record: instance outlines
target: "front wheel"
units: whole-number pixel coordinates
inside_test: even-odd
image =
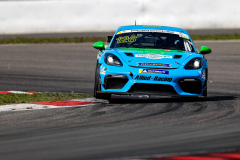
[[[103,99],[110,100],[111,98],[111,94],[99,93],[97,93],[97,91],[101,91],[100,76],[100,65],[97,61],[97,63],[95,71],[95,78],[94,93],[94,97],[98,99]]]

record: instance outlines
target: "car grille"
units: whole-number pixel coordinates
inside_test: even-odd
[[[156,69],[168,69],[166,70],[174,69],[178,69],[176,68],[168,68],[154,67],[149,67],[137,66],[133,66],[129,65],[130,67],[137,68],[143,68]]]
[[[143,94],[154,94],[164,96],[171,96],[178,95],[174,88],[170,85],[154,84],[137,83],[135,83],[130,89],[128,92]]]

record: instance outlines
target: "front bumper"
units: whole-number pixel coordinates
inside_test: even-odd
[[[168,71],[164,73],[166,74],[160,73],[142,73],[141,70],[142,68],[131,67],[129,66],[122,67],[110,66],[102,63],[102,68],[108,68],[104,70],[106,71],[100,73],[101,87],[101,91],[98,91],[98,93],[121,94],[140,94],[149,95],[172,96],[202,96],[205,88],[205,83],[207,79],[206,74],[207,76],[207,69],[187,70],[183,68],[173,69],[157,69],[159,70]]]

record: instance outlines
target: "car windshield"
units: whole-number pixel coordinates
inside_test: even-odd
[[[184,34],[177,32],[173,32],[173,34],[169,33],[153,32],[135,32],[129,31],[131,32],[125,33],[118,32],[115,36],[113,40],[110,48],[142,48],[163,49],[178,50],[189,51],[194,52],[194,50],[191,42],[186,34]]]

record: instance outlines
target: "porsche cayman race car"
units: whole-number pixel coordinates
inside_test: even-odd
[[[97,60],[95,76],[94,96],[99,99],[111,100],[111,94],[122,95],[148,95],[171,96],[198,97],[206,100],[207,94],[208,63],[204,55],[211,53],[211,48],[204,46],[201,47],[200,52],[195,49],[192,39],[186,30],[178,28],[164,26],[142,25],[134,25],[132,26],[122,26],[117,30],[108,45],[104,45],[104,42],[97,42],[92,46],[100,51],[97,56]]]

